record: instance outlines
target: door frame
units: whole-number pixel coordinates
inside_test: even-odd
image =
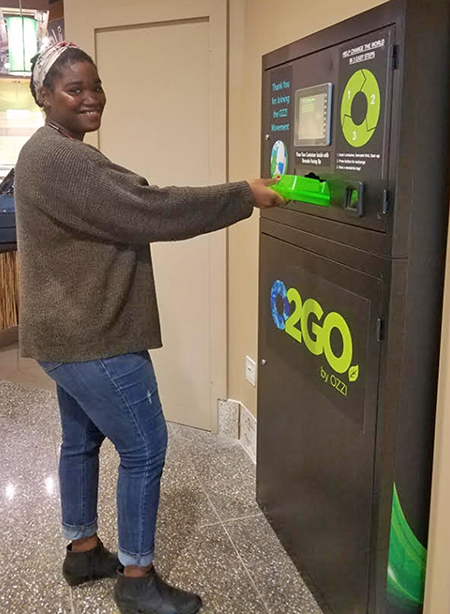
[[[228,4],[227,0],[142,0],[130,0],[125,11],[123,3],[109,2],[93,3],[89,0],[65,0],[65,27],[68,40],[73,40],[96,59],[96,36],[98,31],[125,27],[163,25],[201,19],[208,20],[210,36],[210,131],[210,184],[219,184],[227,181],[228,141],[227,137],[228,111]],[[227,281],[227,229],[212,234],[209,253],[211,267],[210,292],[211,315],[209,324],[210,426],[212,432],[217,432],[218,424],[217,399],[226,399],[228,395],[228,327],[227,306],[228,302]],[[99,147],[98,133],[86,137],[86,142]]]

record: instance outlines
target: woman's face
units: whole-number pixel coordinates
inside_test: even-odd
[[[83,140],[85,133],[95,131],[100,128],[102,114],[106,103],[106,97],[97,70],[91,63],[84,61],[78,61],[62,68],[60,76],[55,79],[52,90],[44,87],[41,93],[41,97],[47,117],[47,121],[55,123],[65,130],[74,138]]]

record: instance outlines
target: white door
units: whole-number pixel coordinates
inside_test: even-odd
[[[212,23],[210,15],[117,27],[97,28],[95,34],[97,62],[108,100],[99,137],[99,147],[112,160],[141,174],[153,185],[205,185],[225,180],[225,142],[226,12],[222,10],[223,24]],[[157,292],[162,324],[164,348],[152,353],[166,416],[169,420],[214,431],[217,398],[226,395],[226,238],[225,231],[182,242],[152,245]]]

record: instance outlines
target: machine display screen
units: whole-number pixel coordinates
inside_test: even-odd
[[[309,146],[320,145],[325,146],[329,145],[331,141],[331,104],[332,84],[325,84],[296,91],[295,124],[295,146]]]

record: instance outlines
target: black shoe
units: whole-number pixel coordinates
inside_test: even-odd
[[[63,575],[67,582],[71,586],[76,586],[87,581],[110,577],[115,577],[119,566],[119,562],[116,554],[109,553],[99,538],[96,548],[83,552],[73,552],[70,545],[68,546],[65,560],[63,566]]]
[[[118,572],[118,577],[114,592],[114,597],[121,614],[196,614],[202,608],[202,602],[200,596],[173,587],[162,581],[153,568],[147,576],[138,578],[124,576],[122,572]]]

